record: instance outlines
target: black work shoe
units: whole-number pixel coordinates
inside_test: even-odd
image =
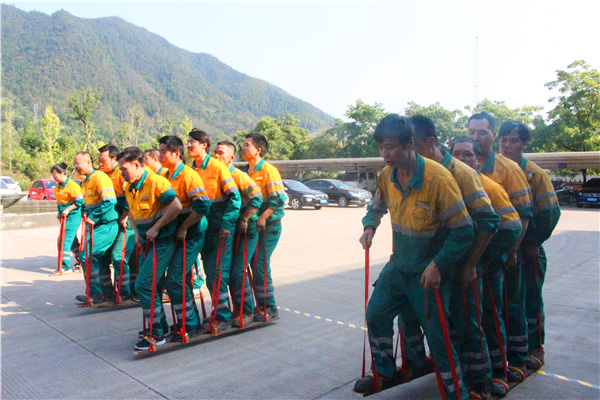
[[[526,362],[527,369],[538,370],[541,368],[544,363],[544,350],[539,348],[535,348],[537,349],[533,349],[529,354],[529,358]]]
[[[135,345],[134,349],[137,350],[149,350],[150,346],[150,344],[149,340],[145,337],[144,337]],[[161,335],[160,337],[154,338],[156,347],[163,345],[166,343],[165,337]]]
[[[510,382],[523,382],[526,376],[525,375],[524,371],[520,368],[512,366],[509,366],[507,370],[507,375],[509,383]]]
[[[369,395],[374,393],[379,392],[388,388],[394,386],[394,378],[390,378],[379,375],[377,381],[377,388],[375,385],[375,381],[374,374],[371,372],[364,377],[358,379],[355,383],[353,391],[366,395]]]
[[[268,307],[267,310],[267,314],[270,320],[275,320],[279,319],[278,311],[277,307]],[[264,322],[264,316],[259,313],[256,313],[254,317],[254,322]]]
[[[485,383],[475,383],[468,391],[469,396],[469,400],[490,400],[491,398],[490,391],[488,387]]]
[[[495,377],[491,379],[490,384],[490,391],[492,395],[499,397],[503,397],[508,393],[509,389],[509,385],[505,382],[504,378],[499,377]]]
[[[190,337],[191,338],[199,336],[201,334],[201,330],[200,327],[199,327],[189,330],[185,330],[189,340]],[[170,342],[173,343],[181,343],[182,341],[182,337],[180,333],[176,331],[171,337]]]
[[[231,320],[227,321],[220,321],[218,320],[213,323],[212,329],[219,333],[221,332],[232,328],[232,322]],[[202,328],[205,332],[211,333],[209,329],[210,327],[210,322],[205,322],[207,323],[203,323]]]
[[[243,316],[243,320],[242,322],[244,327],[253,322],[254,316],[253,314],[244,314]],[[239,328],[240,326],[240,322],[239,315],[234,319],[232,319],[232,325]]]
[[[90,300],[95,304],[103,303],[104,301],[104,297],[102,296],[96,296],[92,297],[91,295]],[[78,295],[74,298],[78,301],[82,303],[87,303],[87,296],[85,295]]]

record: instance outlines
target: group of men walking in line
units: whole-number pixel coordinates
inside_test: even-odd
[[[546,269],[546,256],[542,245],[550,236],[560,217],[560,208],[549,177],[541,168],[523,157],[523,150],[530,138],[527,126],[516,122],[506,122],[499,129],[499,154],[491,150],[496,136],[496,121],[487,113],[483,112],[469,117],[467,136],[455,140],[449,152],[440,147],[434,123],[425,116],[402,117],[396,114],[387,115],[376,128],[373,137],[387,166],[378,175],[377,193],[363,220],[364,231],[359,241],[365,249],[369,247],[383,215],[389,211],[393,230],[393,253],[377,279],[367,310],[367,324],[373,360],[372,372],[355,382],[354,391],[368,394],[411,380],[436,370],[443,399],[489,399],[491,395],[502,396],[509,391],[509,382],[519,382],[525,378],[527,369],[539,369],[544,361],[544,319],[542,290]],[[401,368],[396,366],[393,345],[393,321],[397,317],[403,352]],[[427,337],[431,357],[426,357],[423,337]]]
[[[81,188],[69,177],[65,163],[52,166],[51,172],[57,183],[55,193],[63,230],[59,242],[63,255],[62,271],[71,272],[69,250],[73,250],[86,275],[86,294],[75,296],[78,301],[89,304],[114,301],[133,299],[140,302],[143,310],[144,326],[134,350],[147,350],[166,343],[165,336],[171,332],[171,342],[179,342],[206,332],[216,334],[233,326],[242,327],[251,322],[278,318],[271,274],[270,259],[280,237],[285,194],[279,171],[263,159],[268,150],[268,140],[258,132],[247,135],[241,149],[241,158],[248,163],[244,171],[233,166],[237,147],[228,141],[218,142],[213,156],[209,155],[211,144],[211,137],[202,130],[194,129],[189,133],[186,145],[178,136],[165,136],[159,139],[159,148],[144,152],[136,147],[129,147],[120,152],[114,145],[100,147],[98,159],[99,169],[94,168],[91,155],[81,151],[75,156],[74,167],[83,180]],[[195,303],[193,288],[199,286],[191,271],[200,257],[208,289],[213,295],[213,310],[210,318],[201,318]],[[162,292],[167,291],[175,316],[172,327],[168,325],[162,304]],[[82,220],[85,228],[81,246],[77,243],[76,234]],[[193,162],[191,166],[185,164],[185,148]],[[111,264],[115,274],[114,285],[111,276]],[[246,273],[252,259],[251,275]]]

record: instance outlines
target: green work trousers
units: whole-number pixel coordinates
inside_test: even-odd
[[[523,260],[523,272],[525,280],[526,290],[526,311],[528,326],[528,345],[530,352],[534,349],[539,348],[543,345],[545,337],[545,318],[542,292],[547,266],[547,260],[544,248],[540,245],[537,259],[529,259],[527,258]]]
[[[219,239],[220,227],[211,226],[209,222],[209,226],[205,234],[204,244],[201,253],[203,266],[206,276],[206,283],[212,297],[214,287],[219,280],[219,275],[221,280],[217,303],[217,321],[225,322],[230,320],[232,315],[229,306],[229,278],[231,262],[231,256],[233,244],[233,234],[226,239]]]
[[[267,223],[265,231],[259,233],[257,248],[258,253],[256,263],[252,267],[254,282],[254,287],[257,298],[257,307],[264,309],[265,303],[268,308],[276,308],[276,303],[274,293],[274,289],[271,274],[270,260],[281,235],[281,221],[279,220],[271,223]],[[265,294],[265,281],[266,283],[266,297]]]
[[[394,318],[408,308],[412,310],[424,332],[430,348],[432,357],[439,369],[442,379],[447,399],[458,399],[456,390],[460,390],[460,397],[464,399],[468,398],[466,390],[462,382],[462,374],[458,357],[453,345],[448,343],[450,349],[448,353],[442,326],[443,322],[447,327],[447,306],[450,294],[450,283],[443,279],[439,292],[442,305],[442,309],[438,308],[434,289],[423,289],[420,283],[421,274],[409,274],[401,272],[391,260],[385,266],[379,276],[367,308],[367,325],[374,363],[373,369],[379,374],[388,377],[395,376],[396,366],[393,351],[393,324]],[[454,361],[458,382],[458,388],[454,386],[451,366]]]
[[[518,258],[517,265],[515,269],[505,271],[505,308],[505,321],[507,333],[507,344],[508,364],[511,366],[523,369],[528,358],[528,331],[525,302],[526,298],[526,289],[523,271],[522,253],[520,249],[517,254]]]
[[[95,224],[93,227],[88,225],[86,229],[87,240],[80,255],[80,259],[84,273],[84,279],[86,279],[88,273],[86,263],[89,254],[91,258],[91,265],[89,285],[90,297],[97,297],[103,296],[107,298],[113,298],[113,288],[110,276],[111,252],[112,246],[118,233],[118,225],[117,220],[102,224]],[[93,232],[93,248],[92,245],[92,230]]]
[[[236,310],[236,314],[234,318],[239,317],[239,312],[242,299],[242,285],[244,288],[244,314],[250,314],[254,313],[254,305],[252,293],[252,288],[249,283],[249,278],[247,272],[244,282],[244,270],[246,270],[254,255],[256,249],[256,245],[258,241],[258,234],[256,229],[249,230],[244,234],[237,234],[235,240],[231,267],[230,280],[230,289],[233,294],[234,300],[234,310]]]
[[[119,231],[113,246],[111,256],[114,274],[115,289],[115,293],[117,293],[119,289],[119,280],[121,285],[120,294],[122,298],[129,298],[131,295],[131,275],[132,265],[134,262],[135,240],[135,234],[133,230],[128,224],[126,229],[119,225]],[[123,265],[123,270],[121,276],[121,265]],[[124,257],[123,254],[123,250],[125,250]]]
[[[62,250],[63,254],[62,263],[62,270],[70,270],[71,268],[70,259],[71,261],[71,251],[78,252],[78,242],[76,247],[72,246],[74,245],[78,230],[81,223],[81,211],[71,211],[65,220],[64,241]],[[58,243],[59,248],[62,239],[59,232]],[[61,251],[60,247],[58,251]]]
[[[507,359],[507,346],[506,329],[503,315],[504,305],[504,297],[503,293],[504,281],[504,266],[505,258],[498,261],[490,262],[483,278],[483,293],[482,297],[483,311],[483,324],[492,366],[495,369],[503,369],[507,366],[502,361]]]

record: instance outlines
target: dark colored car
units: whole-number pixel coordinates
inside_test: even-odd
[[[572,204],[575,200],[576,196],[576,192],[571,186],[564,183],[560,181],[552,181],[552,184],[558,199],[559,203]]]
[[[29,190],[28,199],[31,200],[55,200],[55,193],[54,193],[56,182],[52,179],[39,179],[35,180]]]
[[[318,191],[309,188],[299,181],[283,179],[283,183],[287,195],[289,199],[289,204],[292,209],[300,209],[304,206],[312,206],[319,210],[323,205],[328,205],[328,197],[325,193]]]
[[[305,182],[305,185],[312,189],[324,192],[328,197],[330,202],[335,202],[341,207],[346,207],[351,204],[355,204],[360,207],[362,207],[372,202],[372,196],[369,191],[352,187],[344,182],[334,179],[315,179]]]
[[[588,181],[582,185],[581,189],[577,196],[576,206],[580,208],[584,206],[585,204],[598,205],[600,204],[600,178],[593,178]]]

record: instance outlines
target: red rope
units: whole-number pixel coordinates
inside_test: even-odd
[[[240,310],[239,321],[239,330],[245,328],[243,319],[244,311],[245,288],[247,272],[247,255],[248,249],[247,236],[248,235],[244,234],[244,259],[243,276],[241,290]],[[237,250],[237,245],[236,248]]]
[[[64,254],[64,246],[66,223],[66,216],[62,215],[60,219],[60,229],[59,244],[58,263],[58,267],[59,275],[63,275],[63,271],[62,266]]]
[[[541,302],[538,309],[538,332],[539,338],[540,356],[542,357],[541,351],[543,351],[542,340],[542,313]],[[539,273],[539,269],[538,258],[534,258],[534,271],[536,282],[536,286],[538,286],[541,294],[541,286],[540,282]]]
[[[86,237],[86,228],[85,217],[86,216],[82,215],[81,224],[80,222],[79,231],[79,236],[80,238],[78,251],[79,255],[82,251],[84,246],[83,238]]]
[[[366,369],[366,347],[367,325],[367,311],[369,291],[368,284],[369,286],[369,270],[370,266],[369,255],[369,246],[365,250],[365,281],[364,304],[364,324],[365,328],[363,331],[363,349],[362,372],[362,377],[365,377]]]
[[[445,388],[441,374],[437,365],[434,360],[433,364],[436,375],[436,378],[440,394],[443,400],[446,400],[446,397]],[[426,289],[424,287],[423,289],[424,309],[425,313],[426,329],[428,329],[428,308],[427,303],[428,305]]]
[[[260,233],[259,231],[255,250],[251,263],[252,267],[254,268],[258,268],[257,264],[258,254],[260,246]],[[253,281],[252,285],[254,294],[256,301],[256,312],[260,315],[264,317],[266,317],[266,312],[264,315],[259,304],[258,292],[258,288],[256,287],[255,286]]]
[[[475,279],[472,283],[473,287],[475,303],[476,318],[477,318],[480,347],[482,360],[483,360],[484,354],[485,354],[484,349],[482,335],[481,316],[479,308],[479,304],[481,304],[479,301],[479,296],[477,284],[476,280]],[[486,387],[488,386],[487,380],[485,383]]]
[[[220,237],[218,241],[218,246],[216,262],[216,267],[215,274],[217,274],[217,270],[219,271],[217,277],[215,277],[213,289],[211,299],[213,308],[209,322],[209,326],[208,330],[212,333],[210,334],[214,336],[218,335],[218,329],[213,329],[216,319],[218,306],[218,302],[220,295],[220,289],[222,274],[222,264],[219,268],[222,249],[222,243],[224,242]]]
[[[186,241],[183,237],[183,270],[182,275],[183,275],[182,298],[182,326],[180,332],[181,337],[182,341],[182,345],[188,342],[188,338],[186,332],[186,288],[187,284],[186,279]]]
[[[92,304],[90,295],[90,291],[91,271],[93,263],[93,253],[94,231],[94,225],[90,225],[91,242],[90,245],[91,249],[89,249],[89,255],[88,255],[87,232],[87,228],[86,230],[85,241],[86,261],[86,306],[91,308]]]
[[[155,305],[156,294],[157,266],[156,244],[152,240],[153,248],[153,264],[152,283],[151,298],[150,313],[149,330],[149,334],[146,338],[149,343],[149,352],[154,352],[156,349],[156,342],[153,336],[152,337],[153,331]]]
[[[448,328],[446,324],[446,321],[442,306],[441,299],[438,288],[434,288],[438,313],[440,320],[445,343],[451,370],[454,385],[457,397],[458,400],[461,400],[460,390],[454,357],[453,358],[452,348],[449,336]]]
[[[507,283],[507,273],[505,273],[505,278],[503,288],[504,292],[505,314],[505,326],[507,341],[507,354],[510,350],[510,342],[509,338],[510,334],[509,313],[509,305]]]
[[[263,289],[264,299],[263,297],[264,311],[264,317],[263,319],[264,323],[269,322],[269,317],[267,311],[267,294],[268,272],[268,266],[267,247],[266,232],[264,231],[262,232],[263,238],[264,258]]]
[[[485,275],[487,283],[489,297],[491,302],[494,326],[500,351],[501,359],[503,366],[503,370],[504,374],[505,382],[508,382],[507,373],[507,363],[505,351],[503,342],[500,330],[499,319],[496,308],[492,289],[490,280],[487,272]]]
[[[126,250],[126,229],[124,229],[123,234],[123,242],[121,256],[121,261],[118,285],[116,296],[116,304],[119,305],[121,300],[120,295],[121,295],[122,283],[123,273],[125,260]]]

